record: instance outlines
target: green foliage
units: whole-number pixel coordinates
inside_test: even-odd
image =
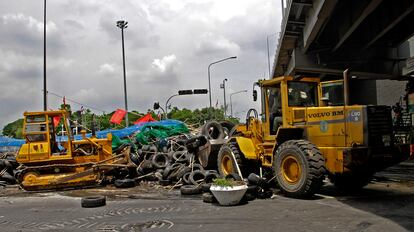
[[[242,185],[246,184],[242,181],[236,181],[232,179],[220,178],[218,178],[213,180],[213,184],[217,186],[225,187],[229,187]]]
[[[15,138],[19,138],[20,139],[24,137],[22,135],[23,119],[19,119],[6,125],[3,129],[3,135]]]
[[[221,109],[210,108],[196,109],[192,111],[188,109],[181,109],[181,110],[176,107],[174,107],[168,114],[168,118],[170,119],[174,119],[182,121],[186,123],[186,124],[199,126],[203,124],[207,121],[213,120],[218,121],[228,120],[236,124],[240,121],[236,118],[225,118],[224,115],[224,111]]]

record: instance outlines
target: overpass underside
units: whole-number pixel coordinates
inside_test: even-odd
[[[351,69],[351,74],[361,78],[376,79],[402,79],[411,75],[405,66],[410,55],[409,45],[407,41],[414,33],[414,0],[408,0],[286,0],[283,20],[275,57],[272,76],[275,77],[283,75],[297,75],[318,76],[322,78],[339,75],[346,69]]]

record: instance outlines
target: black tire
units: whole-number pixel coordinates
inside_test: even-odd
[[[251,194],[255,196],[256,196],[258,195],[259,187],[255,185],[248,185],[248,190],[247,188],[246,194]]]
[[[183,195],[193,195],[200,194],[201,192],[201,188],[197,186],[193,185],[184,185],[180,187],[180,193]]]
[[[189,161],[189,157],[186,150],[184,151],[178,151],[174,152],[173,156],[173,160],[175,160],[175,162],[184,163],[188,163]]]
[[[178,180],[186,173],[191,172],[191,169],[188,167],[184,165],[181,165],[180,167],[173,171],[171,173],[168,177],[169,179],[173,179]]]
[[[202,198],[203,202],[208,203],[213,203],[217,202],[217,201],[213,194],[209,193],[203,193]]]
[[[210,188],[212,184],[210,183],[205,183],[201,184],[201,186],[202,192],[207,193],[211,192],[210,189]]]
[[[14,184],[16,183],[16,179],[11,174],[7,172],[5,172],[1,177],[0,175],[0,179],[1,179],[5,181],[10,184]]]
[[[230,132],[235,126],[235,124],[229,121],[222,121],[221,123],[220,121],[220,125],[224,128],[223,129],[225,136],[230,137]]]
[[[182,178],[185,185],[186,184],[190,184],[189,181],[189,177],[191,173],[189,172],[187,173],[185,173]]]
[[[114,185],[115,187],[120,188],[128,188],[135,187],[136,184],[134,179],[117,179],[116,181],[115,179]]]
[[[158,169],[163,169],[169,164],[169,160],[167,156],[167,155],[159,153],[157,154],[155,154],[152,158],[152,163],[153,167],[157,168]]]
[[[202,165],[198,164],[193,164],[192,168],[193,172],[194,170],[198,170],[205,171]]]
[[[0,179],[0,186],[4,186],[8,184],[7,183],[6,181],[1,181]]]
[[[313,144],[305,140],[291,140],[285,142],[279,146],[275,153],[273,168],[279,187],[286,196],[298,198],[307,198],[311,196],[321,188],[326,172],[324,158],[318,148]]]
[[[249,183],[253,185],[256,185],[261,187],[266,184],[266,180],[263,178],[262,178],[258,175],[254,173],[250,173],[252,174],[249,174],[248,178],[247,178]]]
[[[242,162],[242,155],[236,143],[228,143],[223,145],[222,145],[219,151],[217,159],[217,167],[220,175],[225,176],[226,176],[231,173],[237,173],[237,169],[235,163],[237,163],[241,171],[243,167]],[[231,154],[232,153],[234,154],[234,158]],[[235,157],[236,160],[234,160]]]
[[[216,172],[207,171],[205,174],[204,182],[207,183],[212,183],[214,180],[215,179],[219,178],[219,174]]]
[[[329,178],[330,180],[335,186],[339,191],[346,193],[355,193],[361,191],[362,188],[369,184],[372,179],[373,175],[371,172],[354,172],[352,173],[346,174],[330,175]]]
[[[222,126],[218,122],[214,121],[210,121],[203,125],[201,132],[204,135],[209,139],[223,139],[225,136],[225,134]]]
[[[104,196],[92,196],[88,197],[83,197],[81,200],[81,206],[84,208],[90,208],[104,206],[106,205],[106,197]]]
[[[159,179],[159,184],[162,186],[167,186],[171,184],[171,182],[172,181],[168,180],[161,179],[160,181]]]
[[[243,197],[241,201],[242,202],[246,202],[254,200],[257,198],[257,193],[256,195],[252,194],[246,192],[246,193]]]
[[[171,173],[179,168],[182,164],[178,163],[173,163],[175,164],[169,165],[164,169],[163,176],[164,179],[167,179],[170,174]]]
[[[197,185],[203,182],[205,177],[205,172],[200,170],[196,170],[192,172],[191,171],[189,178],[189,182],[194,185]]]
[[[262,190],[264,191],[259,191],[257,194],[257,198],[262,199],[267,199],[272,197],[273,193],[273,191],[269,190]]]

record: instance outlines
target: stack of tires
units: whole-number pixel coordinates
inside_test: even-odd
[[[6,185],[11,184],[15,184],[16,182],[15,176],[16,168],[18,167],[18,163],[17,163],[14,155],[12,154],[4,154],[0,160],[0,187],[4,187]]]

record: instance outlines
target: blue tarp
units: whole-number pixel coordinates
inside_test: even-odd
[[[151,125],[174,126],[179,124],[183,124],[183,122],[175,120],[161,120],[163,121],[155,122],[142,123],[140,124],[131,126],[123,129],[113,130],[109,129],[107,130],[97,131],[96,133],[96,137],[99,138],[104,138],[106,137],[108,133],[113,133],[111,134],[118,136],[120,138],[125,138],[132,135],[140,130],[144,125],[151,126]],[[24,139],[16,139],[5,137],[0,136],[0,147],[19,147],[26,142]],[[64,141],[68,140],[66,136],[61,136],[56,140],[60,141]],[[81,135],[75,135],[74,138],[76,140],[81,140]],[[90,137],[91,135],[90,133],[85,136]]]

